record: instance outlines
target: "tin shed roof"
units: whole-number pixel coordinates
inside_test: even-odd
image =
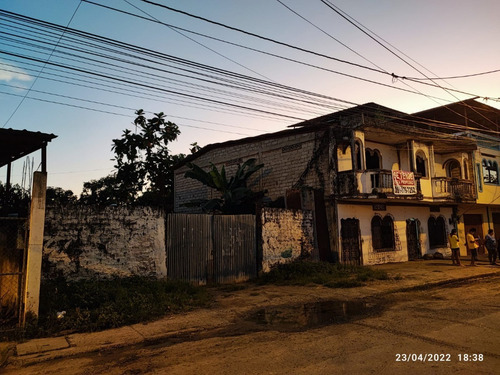
[[[57,137],[57,135],[38,132],[35,132],[24,130],[4,129],[0,128],[0,168],[20,158],[45,147],[51,140]]]

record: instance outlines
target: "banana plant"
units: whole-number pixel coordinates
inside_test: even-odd
[[[252,158],[237,167],[235,174],[228,179],[226,172],[225,166],[221,167],[220,172],[213,163],[210,163],[210,169],[206,171],[200,167],[192,163],[186,165],[191,169],[185,173],[184,177],[194,179],[211,188],[219,192],[220,196],[211,200],[205,199],[194,200],[184,205],[191,207],[199,207],[205,212],[218,212],[227,214],[250,213],[253,211],[255,201],[263,196],[266,192],[253,192],[248,185],[251,176],[253,175],[265,165],[256,163],[256,159]]]

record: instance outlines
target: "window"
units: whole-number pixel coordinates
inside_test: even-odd
[[[482,163],[483,173],[483,182],[485,183],[494,184],[498,184],[499,180],[498,179],[498,166],[496,161],[489,160],[483,159]]]
[[[368,170],[373,169],[380,169],[381,167],[381,160],[380,153],[377,149],[373,150],[367,148],[365,152],[366,165],[366,169]]]
[[[441,216],[436,219],[432,215],[428,220],[428,229],[430,245],[431,248],[448,246],[447,245],[446,230],[445,221],[444,217]]]
[[[446,171],[447,177],[456,179],[460,179],[461,177],[461,169],[460,164],[457,160],[453,159],[446,162]]]
[[[361,148],[361,142],[356,140],[355,143],[355,151],[354,153],[356,170],[362,170]]]
[[[372,240],[373,249],[376,251],[387,251],[394,250],[395,246],[394,235],[394,227],[392,218],[388,215],[383,219],[379,216],[374,216],[371,222]]]
[[[427,163],[424,155],[423,155],[419,153],[416,156],[416,172],[422,177],[427,177]]]

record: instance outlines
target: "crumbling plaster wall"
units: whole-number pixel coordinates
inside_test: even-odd
[[[281,263],[286,263],[298,258],[307,258],[312,256],[314,251],[314,231],[313,212],[306,210],[297,210],[268,208],[264,208],[261,213],[262,223],[262,270],[267,273],[272,266]]]
[[[88,206],[68,206],[68,207],[47,208],[45,224],[42,277],[47,278],[61,276],[71,279],[78,279],[96,277],[129,276],[136,275],[162,278],[167,276],[165,244],[165,222],[163,212],[149,208],[139,208],[109,207],[101,209]]]

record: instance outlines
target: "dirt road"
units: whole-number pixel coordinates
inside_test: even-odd
[[[500,372],[500,276],[442,286],[420,291],[390,293],[376,297],[358,298],[343,304],[336,295],[335,299],[327,299],[328,289],[321,290],[322,300],[297,303],[296,298],[286,299],[287,288],[275,287],[276,304],[264,309],[257,307],[244,313],[238,313],[230,324],[183,334],[124,348],[84,354],[76,357],[48,361],[26,367],[4,369],[6,374],[257,374],[457,374],[496,374]],[[229,309],[257,297],[263,298],[257,290],[228,293],[220,303]],[[266,288],[267,297],[272,298],[273,292]]]

